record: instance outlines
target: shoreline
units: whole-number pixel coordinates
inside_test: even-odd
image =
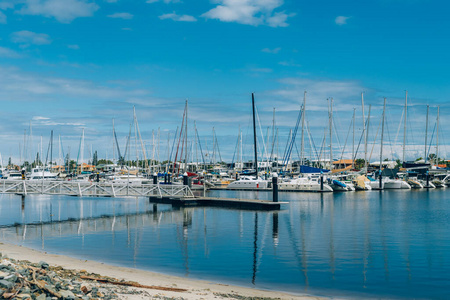
[[[21,261],[29,261],[33,263],[44,261],[53,266],[59,266],[65,269],[84,271],[91,273],[97,273],[101,275],[132,282],[136,282],[143,285],[185,289],[183,292],[165,291],[154,289],[129,287],[128,290],[136,290],[146,294],[130,294],[128,293],[119,295],[119,299],[147,299],[151,298],[168,299],[247,299],[302,299],[306,300],[315,299],[325,299],[327,298],[307,295],[292,294],[280,291],[264,290],[218,283],[202,280],[197,280],[147,271],[131,268],[116,266],[94,261],[78,259],[63,255],[51,254],[30,248],[25,247],[0,241],[0,252],[10,258]]]

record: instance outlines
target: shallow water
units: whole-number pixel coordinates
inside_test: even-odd
[[[325,194],[303,193],[280,193],[280,200],[289,202],[278,212],[260,212],[213,208],[195,208],[173,209],[168,205],[152,205],[144,198],[81,198],[66,196],[27,196],[24,201],[17,195],[0,195],[0,239],[49,252],[176,275],[254,287],[330,296],[385,298],[448,298],[450,289],[450,190],[377,191]],[[210,191],[211,196],[270,199],[270,192]]]

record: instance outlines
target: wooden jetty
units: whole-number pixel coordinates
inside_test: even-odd
[[[228,198],[202,197],[153,197],[149,197],[151,203],[164,204],[170,204],[173,206],[183,207],[190,206],[207,206],[214,207],[229,208],[249,210],[281,210],[281,204],[285,204],[288,202],[275,202],[263,200],[244,199]]]

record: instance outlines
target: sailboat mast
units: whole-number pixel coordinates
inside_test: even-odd
[[[429,105],[427,105],[426,123],[425,139],[425,143],[424,147],[425,145],[424,160],[426,164],[427,161],[427,145],[428,125],[429,109]]]
[[[405,100],[404,117],[404,129],[403,146],[403,153],[402,160],[404,163],[405,159],[405,155],[406,137],[407,119],[407,101],[408,91],[406,91],[405,96]]]
[[[371,110],[371,105],[369,105],[369,109],[367,122],[366,137],[366,150],[367,148],[367,143],[369,135],[370,120]],[[365,174],[367,175],[368,162],[369,161],[365,160]],[[367,153],[366,154],[367,156]]]
[[[53,146],[53,130],[51,130],[51,134],[50,149],[50,169],[52,164]]]
[[[185,151],[185,172],[189,171],[188,170],[187,159],[188,155],[187,146],[187,138],[188,136],[187,131],[188,125],[187,127],[188,119],[188,101],[186,98],[185,109],[186,112],[185,117]]]
[[[383,145],[384,127],[385,119],[385,114],[386,102],[386,98],[384,98],[384,102],[382,118],[382,128],[381,135],[380,152],[380,176],[381,174],[382,169],[382,165]],[[380,189],[381,187],[381,182],[380,184]]]
[[[367,155],[367,138],[365,132],[366,134],[366,125],[364,109],[364,100],[363,93],[361,93],[362,110],[362,114],[363,118],[362,119],[363,123],[363,127],[364,143],[364,164],[366,167]]]
[[[352,169],[356,168],[355,167],[354,163],[355,161],[355,114],[356,110],[354,107],[353,118],[353,135],[352,152]]]
[[[115,133],[114,117],[112,120],[112,137],[113,147],[112,151],[113,149],[113,154],[112,159],[114,165],[115,157],[115,136],[114,131]]]
[[[301,164],[300,169],[303,164],[304,166],[304,136],[305,118],[305,114],[306,96],[307,91],[304,91],[303,107],[302,114],[302,123],[301,140]]]
[[[439,165],[439,133],[439,118],[440,106],[438,106],[437,109],[437,123],[436,140],[436,161],[437,161],[436,165]]]
[[[253,121],[253,125],[254,143],[254,154],[255,162],[256,178],[258,178],[258,168],[257,149],[257,143],[256,128],[255,109],[254,93],[252,93],[252,105]]]
[[[330,105],[329,122],[329,128],[330,146],[330,170],[332,169],[333,165],[333,158],[332,141],[332,127],[333,109],[333,98],[331,98],[330,101]]]

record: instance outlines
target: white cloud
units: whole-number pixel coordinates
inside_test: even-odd
[[[347,24],[347,20],[351,17],[343,16],[338,16],[337,18],[336,16],[335,23],[338,25],[343,25]]]
[[[53,17],[60,22],[65,23],[69,23],[76,18],[81,17],[89,17],[93,15],[93,13],[99,9],[99,6],[96,4],[87,0],[26,0],[25,4],[19,12],[19,13],[31,15],[42,15],[46,17]]]
[[[6,15],[2,12],[0,10],[0,24],[5,24],[7,23],[7,19]]]
[[[118,88],[113,88],[109,86],[100,85],[90,81],[84,80],[79,80],[57,77],[46,77],[38,74],[26,73],[14,68],[0,68],[0,99],[34,100],[39,101],[44,95],[48,98],[54,98],[87,97],[90,99],[118,99],[132,97],[138,97],[145,96],[150,93],[146,90],[135,89],[129,90]]]
[[[70,44],[72,45],[68,45],[66,46],[70,49],[77,50],[81,48],[79,46],[75,44]]]
[[[273,27],[284,27],[288,26],[287,22],[287,18],[296,15],[294,14],[288,14],[285,12],[274,12],[274,10],[284,4],[284,0],[217,0],[219,5],[205,13],[201,16],[210,19],[217,19],[224,22],[236,22],[238,23],[256,26],[261,25],[267,25]]]
[[[109,15],[108,16],[108,17],[113,18],[127,19],[131,19],[135,16],[134,15],[126,12],[121,12],[123,13],[116,13]]]
[[[163,1],[159,0],[147,0],[146,3],[150,3],[163,2],[167,4],[170,3],[179,3],[182,1],[180,0],[161,0]]]
[[[291,60],[292,61],[281,61],[280,60],[279,65],[291,67],[301,67],[301,65],[296,63],[295,62]]]
[[[21,31],[15,32],[11,34],[11,38],[12,42],[16,43],[21,44],[26,47],[30,45],[31,44],[39,45],[50,44],[51,42],[49,35],[42,33],[37,33],[25,30]]]
[[[8,48],[2,47],[0,47],[0,57],[15,58],[19,58],[22,56],[16,52],[15,51]]]
[[[273,49],[267,48],[265,48],[260,51],[267,53],[274,54],[280,53],[278,52],[282,49],[279,47]]]
[[[35,116],[31,118],[33,119],[31,120],[36,121],[48,120],[51,118],[39,116]]]
[[[269,68],[251,68],[250,70],[251,72],[260,73],[271,73],[273,70]]]
[[[354,103],[358,103],[361,91],[366,90],[356,81],[319,80],[299,78],[282,78],[279,82],[285,86],[280,89],[271,92],[273,94],[291,100],[294,106],[282,105],[283,110],[290,110],[295,108],[298,104],[299,95],[303,95],[303,93],[306,89],[308,92],[307,98],[309,103],[314,103],[307,109],[319,111],[327,110],[327,106],[317,105],[314,104],[325,101],[328,97],[333,97],[336,103],[339,103],[339,109],[344,110],[351,109]]]
[[[166,19],[170,19],[174,21],[175,21],[194,22],[198,20],[194,17],[189,15],[179,15],[175,13],[172,13],[168,14],[164,14],[158,17],[162,20]]]

